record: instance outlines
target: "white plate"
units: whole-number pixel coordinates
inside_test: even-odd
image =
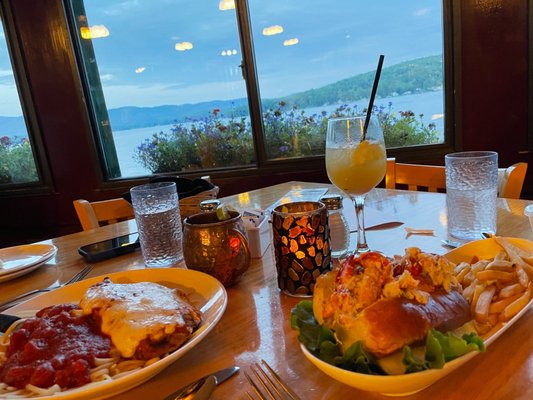
[[[348,385],[362,390],[395,396],[405,396],[420,391],[441,379],[476,356],[480,352],[472,352],[446,363],[442,369],[433,369],[415,373],[401,375],[387,376],[370,375],[353,372],[336,367],[319,359],[312,354],[301,344],[302,351],[309,361],[325,373],[334,379]],[[468,243],[447,253],[446,257],[454,263],[465,261],[470,262],[474,255],[481,259],[494,257],[502,249],[493,238]],[[533,302],[533,300],[512,318],[509,322],[487,339],[485,341],[486,347],[492,343],[518,320],[527,310]],[[506,238],[513,244],[533,254],[533,242],[524,239]]]
[[[39,267],[54,256],[58,250],[54,245],[44,244],[31,244],[29,245],[23,245],[0,249],[0,282],[12,279],[32,271]]]
[[[227,293],[219,281],[209,275],[193,270],[170,268],[163,268],[159,269],[143,269],[114,273],[84,280],[36,297],[5,311],[6,314],[19,315],[28,310],[38,310],[47,306],[63,303],[78,302],[88,287],[103,280],[106,275],[116,283],[155,282],[170,287],[178,287],[187,291],[194,290],[190,300],[194,305],[200,308],[203,314],[201,326],[182,347],[155,363],[130,374],[111,381],[87,385],[50,396],[37,397],[40,399],[61,399],[92,400],[108,398],[130,389],[143,383],[157,374],[188,352],[202,340],[216,325],[224,313],[227,303]]]

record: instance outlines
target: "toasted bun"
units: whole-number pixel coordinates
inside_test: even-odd
[[[454,290],[447,293],[443,290],[439,290],[431,295],[427,304],[423,304],[400,297],[381,299],[365,309],[353,319],[348,321],[343,326],[339,325],[334,328],[340,341],[342,342],[344,350],[356,341],[362,340],[366,349],[378,357],[382,357],[413,343],[424,340],[430,328],[435,328],[444,332],[454,330],[471,320],[470,308],[466,299],[458,292]]]

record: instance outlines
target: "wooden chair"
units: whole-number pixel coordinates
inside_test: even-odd
[[[506,169],[500,168],[498,172],[499,173],[498,180],[498,189],[499,197],[515,199],[519,199],[520,197],[527,170],[528,166],[527,162],[520,162],[510,166]]]
[[[124,198],[116,198],[114,199],[101,201],[91,202],[81,199],[73,201],[74,207],[80,222],[82,226],[83,230],[89,230],[97,227],[114,223],[125,220],[134,218],[134,214],[133,207]]]
[[[399,185],[406,185],[407,189],[415,191],[424,189],[430,192],[445,191],[446,183],[445,170],[443,166],[436,166],[400,163],[396,163],[395,158],[388,158],[386,166],[385,186],[389,189],[395,189]]]
[[[387,161],[385,183],[386,188],[395,189],[398,185],[402,185],[406,186],[408,190],[418,190],[423,189],[431,192],[435,192],[439,191],[444,192],[446,187],[445,170],[445,166],[436,166],[400,163],[396,163],[394,158],[388,158]],[[519,199],[527,170],[527,163],[522,162],[514,164],[507,168],[499,168],[498,173],[498,193],[499,197],[512,198]]]
[[[91,202],[81,199],[73,201],[74,207],[83,229],[87,230],[114,223],[134,218],[134,213],[132,205],[123,198],[116,198],[108,200]],[[218,186],[214,186],[212,189],[206,190],[196,195],[184,198],[180,200],[180,210],[182,219],[189,215],[199,212],[199,203],[204,200],[216,199],[219,191]],[[211,182],[210,175],[200,176],[205,181]]]

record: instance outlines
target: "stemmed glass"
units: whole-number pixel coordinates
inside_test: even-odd
[[[366,133],[364,133],[365,117],[361,116],[337,118],[328,120],[325,157],[328,177],[333,184],[349,195],[354,203],[357,221],[357,245],[355,253],[361,253],[369,250],[366,240],[364,220],[364,203],[366,195],[383,179],[386,169],[386,153],[383,133],[378,120],[374,117],[370,117]]]

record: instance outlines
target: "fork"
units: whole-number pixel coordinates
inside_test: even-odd
[[[260,400],[300,400],[300,397],[294,393],[274,370],[270,367],[266,361],[262,359],[261,364],[255,363],[250,368],[259,384],[258,386],[247,372],[245,372],[245,376]],[[254,398],[249,392],[245,392],[249,399],[253,400]]]
[[[58,284],[41,289],[35,289],[17,296],[7,301],[0,303],[0,309],[8,308],[6,306],[13,306],[19,303],[23,299],[29,296],[39,293],[47,292],[82,280],[91,272],[92,266],[88,265],[83,269],[66,282]]]

